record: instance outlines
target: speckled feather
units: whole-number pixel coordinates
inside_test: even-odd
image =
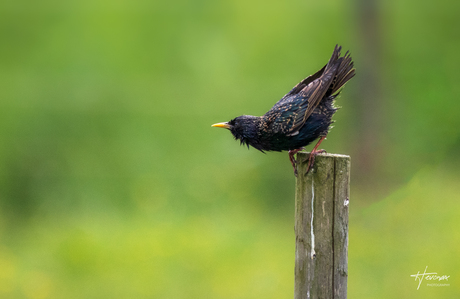
[[[240,116],[228,122],[229,128],[235,138],[243,144],[250,145],[261,151],[274,151],[293,150],[306,146],[319,137],[327,135],[332,122],[332,117],[337,109],[333,106],[333,102],[343,85],[355,75],[352,60],[348,52],[340,58],[341,47],[336,46],[329,62],[319,71],[303,80],[299,83],[279,101],[264,115],[260,117],[246,115]]]

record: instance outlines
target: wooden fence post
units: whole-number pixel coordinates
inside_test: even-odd
[[[296,241],[295,264],[295,288],[294,299],[326,298],[343,299],[347,298],[347,284],[348,268],[347,264],[348,242],[348,214],[350,167],[350,157],[345,155],[325,154],[320,154],[316,156],[314,168],[305,176],[306,163],[298,163],[298,175],[296,183],[295,208],[295,229]],[[308,158],[309,153],[302,152],[297,154],[297,160],[302,161]]]

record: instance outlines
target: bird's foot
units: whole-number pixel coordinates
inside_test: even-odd
[[[308,159],[307,171],[306,170],[305,176],[310,171],[313,166],[315,158],[316,155],[320,153],[325,153],[326,151],[322,149],[321,150],[317,150],[323,140],[326,139],[326,136],[322,136],[319,140],[315,146],[312,150]],[[307,160],[306,160],[302,162],[306,162]]]
[[[298,148],[300,149],[290,150],[289,151],[289,158],[294,170],[294,175],[297,176],[297,162],[294,157],[295,154],[300,151],[304,149],[305,148]]]
[[[307,162],[308,161],[307,169],[305,173],[306,176],[312,168],[314,164],[315,158],[317,154],[325,153],[327,152],[323,149],[319,149],[321,150],[316,150],[311,152],[307,160],[306,158],[303,162]]]

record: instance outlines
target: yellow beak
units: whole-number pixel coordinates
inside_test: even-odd
[[[231,126],[226,122],[221,122],[223,123],[217,123],[212,125],[212,127],[216,127],[230,129]]]

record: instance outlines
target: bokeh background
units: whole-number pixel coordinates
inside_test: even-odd
[[[336,125],[322,145],[328,152],[352,155],[348,298],[457,298],[460,294],[460,55],[460,1],[372,0],[336,1],[287,0],[278,2],[230,0],[208,0],[22,1],[0,1],[0,298],[293,298],[294,281],[294,176],[286,153],[262,153],[239,146],[227,131],[209,127],[212,123],[225,121],[242,114],[262,115],[300,80],[324,66],[337,42],[352,53],[358,74],[346,87],[336,104],[342,107],[335,116]],[[425,282],[418,288],[412,275],[428,267],[428,271],[450,276],[447,287],[428,287]]]

